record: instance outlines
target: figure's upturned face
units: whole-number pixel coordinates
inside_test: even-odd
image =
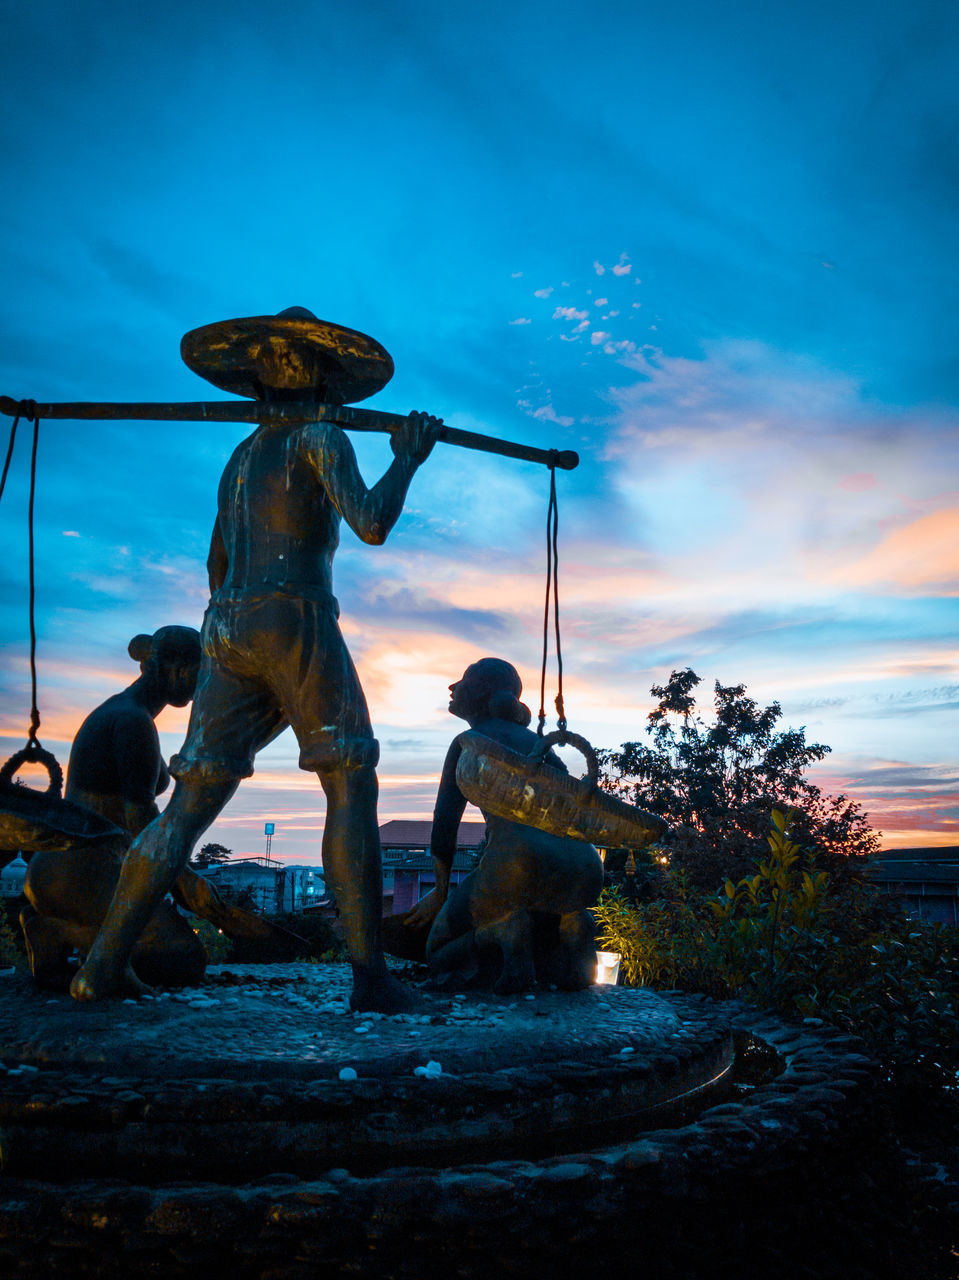
[[[198,654],[195,658],[191,655],[164,668],[164,674],[167,700],[168,704],[178,707],[186,706],[193,698],[199,670],[200,660]]]
[[[462,678],[449,686],[450,694],[449,710],[451,714],[460,718],[466,718],[472,711],[476,701],[477,683],[475,669],[472,665],[465,672]]]

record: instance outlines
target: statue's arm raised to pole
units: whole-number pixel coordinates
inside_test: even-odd
[[[352,445],[343,430],[332,423],[318,422],[305,429],[305,440],[312,463],[332,503],[356,535],[367,544],[378,545],[383,543],[401,514],[410,483],[416,471],[429,455],[442,427],[442,421],[428,414],[415,412],[407,417],[405,425],[392,435],[390,441],[394,457],[387,471],[371,489],[367,487],[360,474]]]

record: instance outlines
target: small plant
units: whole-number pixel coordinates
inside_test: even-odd
[[[306,962],[312,964],[344,964],[348,963],[348,956],[341,947],[327,950],[320,954],[311,954],[306,957]]]
[[[0,911],[0,968],[8,968],[24,964],[26,959],[21,937],[18,930],[12,925],[6,911]]]
[[[769,858],[758,864],[756,874],[744,878],[736,885],[727,878],[723,888],[708,903],[717,927],[707,951],[731,992],[748,987],[753,998],[766,1005],[788,1006],[796,994],[818,980],[827,961],[828,921],[835,907],[827,898],[828,876],[817,870],[811,856],[803,868],[800,847],[789,837],[790,815],[773,809]]]
[[[233,951],[233,942],[214,925],[210,921],[194,918],[191,925],[201,942],[206,953],[207,963],[215,965],[225,963]]]
[[[624,985],[646,985],[664,988],[683,987],[719,995],[727,993],[720,980],[703,962],[703,936],[709,925],[704,899],[691,888],[685,871],[664,875],[661,887],[662,896],[642,903],[630,903],[617,888],[606,889],[592,911],[599,927],[598,947],[621,955],[620,973]]]

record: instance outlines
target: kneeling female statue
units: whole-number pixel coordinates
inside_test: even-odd
[[[596,962],[593,921],[587,909],[596,902],[603,885],[603,864],[595,848],[586,842],[558,836],[484,812],[487,825],[485,847],[479,865],[462,883],[450,889],[450,875],[459,824],[467,802],[455,779],[461,749],[458,739],[452,743],[444,764],[434,812],[431,847],[437,886],[407,917],[409,927],[431,925],[426,944],[427,960],[435,976],[456,971],[463,976],[488,975],[500,995],[527,990],[537,981],[575,990],[593,983]],[[482,734],[525,756],[540,741],[528,727],[532,715],[519,698],[523,687],[516,669],[506,661],[489,657],[470,666],[459,681],[450,686],[450,712]],[[545,757],[548,766],[565,773],[563,762],[552,751]]]
[[[154,719],[165,706],[185,707],[193,697],[201,656],[199,633],[193,628],[167,625],[152,635],[136,635],[127,648],[131,657],[140,664],[141,674],[130,686],[108,699],[88,715],[77,733],[70,754],[65,799],[95,812],[118,828],[117,836],[90,847],[33,854],[23,888],[29,904],[20,916],[33,976],[41,986],[65,990],[72,974],[68,961],[71,952],[87,953],[116,891],[124,853],[131,839],[159,814],[156,798],[169,786],[170,776],[164,763]],[[163,986],[192,985],[202,980],[206,962],[204,948],[192,927],[167,899],[157,907],[132,956],[127,985],[132,991],[152,982]],[[223,901],[211,886],[191,869],[183,869],[172,891],[175,900],[233,937],[294,937]]]

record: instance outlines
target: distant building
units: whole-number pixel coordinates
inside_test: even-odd
[[[283,877],[282,895],[284,904],[283,911],[298,911],[305,910],[319,903],[326,895],[325,875],[322,866],[299,864],[286,864],[281,873]]]
[[[384,914],[401,914],[412,907],[435,886],[435,875],[429,850],[432,826],[430,821],[391,820],[379,827],[383,856]],[[485,822],[462,822],[459,827],[451,877],[451,884],[459,883],[473,869],[476,853],[485,835]]]
[[[325,896],[324,872],[321,866],[287,865],[274,860],[257,857],[246,859],[237,859],[196,870],[229,899],[238,900],[242,894],[255,910],[268,913],[282,913],[304,910]]]
[[[959,845],[951,846],[884,850],[868,859],[868,875],[881,892],[895,895],[910,914],[927,923],[959,925]]]
[[[7,898],[18,898],[22,893],[28,864],[24,861],[22,853],[18,854],[0,870],[0,897]]]
[[[272,913],[312,910],[333,911],[333,899],[326,884],[323,866],[282,864],[272,859],[255,857],[234,860],[195,869],[228,898],[235,900],[242,896],[255,910]],[[435,886],[435,875],[429,850],[432,826],[430,821],[391,820],[379,827],[382,848],[384,915],[397,914],[408,910]],[[457,884],[473,869],[476,853],[485,835],[485,822],[462,822],[459,827],[450,883]]]

